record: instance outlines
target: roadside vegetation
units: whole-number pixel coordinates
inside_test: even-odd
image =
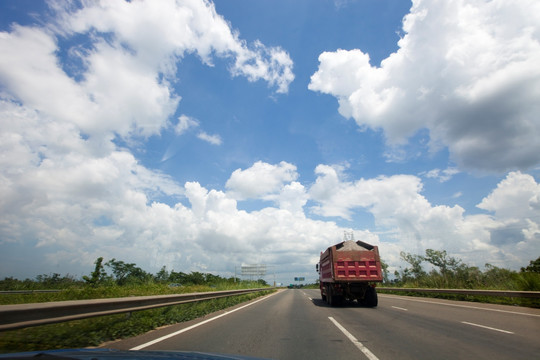
[[[0,294],[0,305],[13,304],[56,301],[122,297],[129,296],[160,295],[212,291],[265,287],[269,285],[262,279],[255,281],[246,281],[234,277],[226,278],[208,273],[193,272],[188,273],[169,271],[164,267],[156,274],[149,273],[132,263],[127,263],[113,259],[105,263],[101,257],[95,261],[95,268],[92,273],[79,279],[69,275],[63,276],[57,273],[39,275],[34,279],[19,280],[10,277],[0,280],[0,291],[62,290],[54,293]]]
[[[531,260],[528,266],[522,267],[519,272],[486,264],[483,270],[477,267],[467,265],[459,259],[449,256],[445,250],[441,251],[431,249],[427,249],[424,255],[419,255],[401,252],[400,256],[409,266],[395,271],[393,280],[389,280],[388,267],[383,265],[385,281],[380,289],[384,291],[384,286],[410,288],[466,289],[527,291],[540,291],[540,257],[535,260]],[[540,307],[540,299],[494,297],[439,294],[423,294],[415,293],[414,296],[425,296],[455,299],[527,306]]]
[[[225,278],[213,274],[196,272],[188,273],[169,271],[164,267],[155,275],[146,272],[134,264],[124,262],[113,259],[105,263],[101,257],[95,261],[95,268],[92,273],[79,279],[69,275],[63,276],[59,274],[40,275],[33,279],[20,280],[12,278],[0,279],[0,291],[8,291],[61,290],[57,292],[47,293],[0,294],[0,304],[12,304],[134,296],[174,294],[238,289],[263,288],[269,286],[264,280],[248,281],[233,277]],[[128,314],[122,314],[92,318],[9,331],[0,332],[0,353],[12,352],[98,346],[102,343],[141,334],[161,326],[187,321],[253,299],[275,290],[270,290],[253,293],[135,312]]]

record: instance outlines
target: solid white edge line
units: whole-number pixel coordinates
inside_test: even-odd
[[[495,328],[486,326],[473,323],[462,321],[463,324],[465,324],[478,327],[487,329],[496,331],[510,334],[514,334],[514,332],[512,332]]]
[[[378,360],[378,358],[366,347],[360,342],[350,333],[338,322],[332,317],[328,317],[330,321],[332,321],[337,328],[344,334],[358,349],[364,353],[368,359],[373,360]]]
[[[398,298],[402,300],[434,304],[455,307],[457,307],[473,309],[489,311],[505,313],[520,315],[535,317],[540,317],[540,314],[534,314],[512,311],[496,309],[484,308],[476,306],[453,304],[424,300],[415,299],[412,297],[407,297],[396,295],[391,295],[389,296],[385,294],[378,294],[379,297],[394,298]]]
[[[167,339],[188,331],[207,323],[245,308],[259,302],[267,299],[275,294],[279,293],[279,291],[247,304],[240,307],[216,316],[212,318],[205,320],[193,325],[170,334],[166,335],[143,344],[137,346],[130,349],[131,350],[140,350],[147,347]]]

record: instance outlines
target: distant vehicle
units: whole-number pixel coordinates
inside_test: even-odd
[[[375,308],[378,304],[378,299],[375,287],[377,282],[383,282],[383,276],[380,258],[377,246],[374,246],[361,241],[347,240],[330,247],[320,254],[320,262],[316,265],[316,269],[319,274],[319,280],[321,295],[322,299],[332,306],[340,304],[345,300],[350,301],[357,300],[359,304]]]

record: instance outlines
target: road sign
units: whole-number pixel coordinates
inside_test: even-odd
[[[247,265],[243,264],[241,267],[242,275],[247,276],[262,276],[266,275],[266,273],[267,269],[266,264],[251,264]]]

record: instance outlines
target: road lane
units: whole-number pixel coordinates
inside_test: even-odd
[[[228,354],[234,354],[275,359],[357,359],[361,354],[358,350],[328,319],[325,312],[314,306],[307,296],[299,290],[285,290],[256,304],[193,329],[144,348],[144,350],[172,350],[195,351]],[[129,349],[151,340],[151,336],[147,335],[106,345],[103,347],[122,349]],[[163,328],[152,337],[157,338],[164,335]],[[170,332],[179,331],[181,328],[173,328]],[[194,325],[190,323],[183,327]]]
[[[432,299],[425,299],[385,295],[380,295],[378,308],[374,309],[346,306],[329,311],[336,319],[375,354],[381,359],[450,359],[463,358],[486,359],[533,359],[540,353],[540,344],[538,340],[540,332],[540,309],[526,309],[506,306],[471,303]],[[463,321],[515,332],[514,334],[504,333],[464,324]],[[313,295],[314,301],[320,301]]]
[[[486,359],[532,359],[540,355],[540,309],[534,309],[424,298],[417,298],[380,294],[378,308],[366,308],[349,304],[339,307],[330,307],[322,301],[318,290],[296,289],[286,290],[250,306],[144,348],[144,350],[185,350],[244,355],[277,359],[367,359],[366,354],[371,353],[376,359],[450,359],[463,358]],[[199,320],[163,328],[139,337],[105,345],[111,348],[128,349],[161,336],[196,324]],[[345,331],[340,330],[330,318],[334,319]],[[369,351],[361,352],[363,346]]]

